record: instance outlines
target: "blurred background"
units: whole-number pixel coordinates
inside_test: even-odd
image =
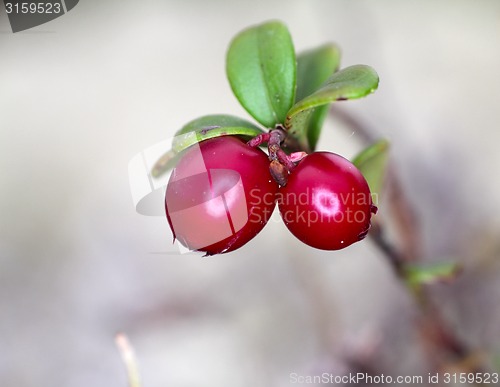
[[[500,1],[320,1],[104,1],[82,0],[70,13],[39,27],[12,34],[4,8],[0,14],[0,381],[2,387],[49,386],[125,386],[128,380],[113,338],[117,332],[125,332],[135,348],[144,386],[297,386],[291,375],[345,374],[359,369],[375,375],[424,375],[442,370],[486,369],[500,371],[500,189],[498,144],[500,140]],[[293,238],[276,216],[254,240],[234,253],[208,258],[196,254],[176,255],[166,219],[136,214],[129,188],[127,164],[136,153],[169,137],[186,122],[203,114],[226,113],[249,117],[233,97],[225,77],[225,52],[230,39],[246,26],[277,18],[288,25],[298,52],[333,40],[343,49],[342,66],[365,63],[377,69],[381,80],[378,92],[363,100],[339,103],[327,121],[318,147],[351,157],[366,145],[361,131],[340,117],[353,117],[373,138],[384,137],[391,141],[391,162],[404,194],[414,212],[419,261],[426,263],[456,260],[464,269],[454,282],[428,285],[426,295],[438,309],[445,329],[466,348],[463,353],[443,350],[437,339],[422,332],[422,308],[394,272],[385,255],[369,239],[338,252],[315,251]],[[387,236],[395,246],[402,248],[400,231],[395,221]],[[379,216],[390,218],[391,201],[383,193]]]

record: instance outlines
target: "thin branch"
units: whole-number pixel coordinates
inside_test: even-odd
[[[476,353],[464,343],[444,319],[439,307],[435,305],[424,286],[416,290],[409,287],[407,281],[406,265],[413,261],[417,261],[421,255],[420,246],[420,234],[416,214],[402,187],[394,166],[390,164],[388,168],[387,179],[390,195],[389,201],[396,225],[403,242],[401,250],[396,249],[387,239],[384,233],[384,223],[380,220],[374,221],[369,235],[377,247],[384,255],[395,271],[397,276],[409,289],[422,313],[419,326],[422,336],[426,338],[431,347],[440,348],[453,357],[458,364],[469,363],[468,372],[483,373],[487,368],[478,361],[470,361],[477,358]],[[379,137],[373,129],[341,108],[335,107],[330,110],[332,115],[357,133],[365,144],[373,143]],[[435,368],[440,369],[442,364]]]
[[[383,228],[379,222],[373,222],[368,235],[375,244],[382,252],[388,259],[396,274],[400,277],[404,276],[404,261],[401,257],[400,253],[396,250],[394,246],[388,242],[384,234]]]
[[[392,258],[401,260],[396,266],[400,266],[408,262],[416,261],[421,254],[420,248],[421,242],[419,224],[416,213],[411,203],[405,193],[397,173],[397,168],[389,161],[386,176],[386,184],[388,188],[390,211],[393,216],[402,243],[401,250],[398,255],[393,255]],[[334,105],[330,111],[330,113],[335,119],[339,120],[356,133],[364,144],[370,144],[376,141],[381,136],[368,124],[363,122],[340,107]],[[371,231],[370,234],[374,234],[379,233],[377,243],[389,243],[384,239],[383,241],[379,239],[386,236],[380,235],[385,227],[379,223],[378,227],[382,230]],[[386,246],[381,246],[382,250],[386,249]]]

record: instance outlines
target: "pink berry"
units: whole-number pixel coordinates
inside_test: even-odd
[[[186,150],[173,171],[167,186],[166,195],[166,215],[173,234],[185,247],[211,255],[229,252],[238,249],[257,235],[267,223],[274,209],[278,186],[269,173],[269,161],[267,155],[258,148],[251,147],[235,136],[223,136],[203,141]]]
[[[361,172],[348,160],[336,154],[328,152],[317,152],[307,155],[290,174],[287,185],[281,188],[278,197],[279,209],[283,220],[288,229],[300,240],[310,246],[325,250],[337,250],[348,246],[364,238],[369,230],[372,212],[376,212],[376,208],[373,204],[369,187]]]

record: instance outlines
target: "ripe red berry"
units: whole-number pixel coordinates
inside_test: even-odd
[[[350,245],[364,238],[370,226],[371,213],[377,210],[373,205],[370,191],[367,182],[359,170],[348,160],[336,154],[328,152],[315,152],[305,157],[289,176],[287,185],[281,188],[278,197],[278,203],[281,215],[286,226],[301,241],[315,248],[326,250],[338,250]]]
[[[269,171],[269,161],[267,155],[259,149],[251,147],[238,138],[231,136],[224,136],[200,142],[187,150],[174,169],[167,186],[166,195],[166,215],[174,237],[191,250],[203,251],[208,255],[230,252],[242,246],[258,234],[269,220],[274,208],[278,185],[271,177]]]

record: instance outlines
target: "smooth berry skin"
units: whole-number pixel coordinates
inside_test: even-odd
[[[271,177],[269,171],[269,161],[267,156],[261,149],[251,147],[235,136],[223,136],[200,142],[187,150],[174,169],[168,183],[165,198],[166,214],[171,230],[180,243],[191,250],[204,252],[209,255],[231,252],[244,245],[258,234],[266,224],[274,210],[278,185]]]
[[[341,156],[330,152],[315,152],[306,156],[290,174],[287,185],[281,188],[278,197],[278,205],[283,221],[292,234],[309,246],[324,250],[338,250],[346,247],[364,238],[370,227],[371,214],[377,210],[372,203],[369,187],[361,172],[349,161]]]

